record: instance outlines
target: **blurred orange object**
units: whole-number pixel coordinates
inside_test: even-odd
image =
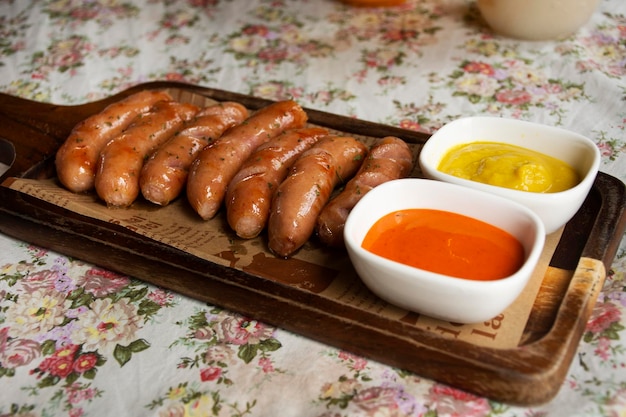
[[[402,4],[406,2],[406,0],[339,0],[344,3],[352,6],[367,7],[379,7],[394,6]]]

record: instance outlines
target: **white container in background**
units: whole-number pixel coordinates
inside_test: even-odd
[[[510,37],[527,40],[546,40],[555,39],[569,35],[575,32],[588,21],[598,6],[600,0],[477,0],[477,6],[486,22],[496,33]]]

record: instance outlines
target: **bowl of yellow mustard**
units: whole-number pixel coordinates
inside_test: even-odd
[[[543,222],[547,233],[553,233],[565,225],[580,208],[591,188],[599,169],[600,153],[595,143],[583,135],[561,128],[514,119],[494,117],[467,117],[450,122],[434,133],[421,150],[419,157],[420,167],[425,177],[461,185],[508,198],[526,206],[535,212]]]

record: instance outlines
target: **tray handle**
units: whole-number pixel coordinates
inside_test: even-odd
[[[53,166],[44,163],[53,155],[75,125],[84,118],[99,111],[106,105],[129,93],[125,92],[103,100],[72,106],[64,106],[34,101],[6,94],[0,92],[0,162],[10,167],[0,176],[0,182],[9,177],[19,177],[28,176],[32,178],[42,177],[48,175]]]

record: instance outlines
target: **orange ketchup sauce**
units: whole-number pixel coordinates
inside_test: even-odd
[[[506,231],[474,218],[446,211],[430,209],[406,209],[390,213],[379,219],[366,234],[362,244],[363,248],[378,255],[394,261],[436,273],[473,280],[496,280],[512,275],[520,268],[524,260],[524,248],[518,240]]]

